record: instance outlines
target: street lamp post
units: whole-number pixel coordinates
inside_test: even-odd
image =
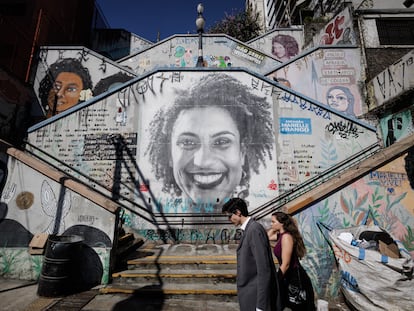
[[[198,58],[197,62],[196,67],[204,67],[203,55],[202,38],[202,33],[204,32],[204,28],[205,22],[203,15],[204,7],[202,3],[198,3],[197,10],[198,16],[196,20],[197,31],[199,35],[199,45]]]

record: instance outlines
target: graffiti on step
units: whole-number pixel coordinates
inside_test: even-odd
[[[325,130],[333,135],[338,134],[340,138],[347,139],[351,138],[349,137],[357,138],[360,136],[358,135],[364,133],[356,127],[354,123],[350,122],[345,122],[341,120],[342,121],[336,122],[332,122],[328,124],[325,126]]]
[[[165,243],[172,242],[190,241],[190,243],[194,244],[202,242],[202,243],[219,244],[225,244],[236,243],[240,241],[242,233],[241,229],[237,228],[230,229],[224,228],[225,229],[214,228],[202,230],[196,229],[176,229],[166,230],[162,229],[154,230],[141,230],[143,231],[138,233],[146,239],[153,242],[161,242]]]
[[[97,221],[100,219],[97,216],[93,215],[78,215],[78,222],[81,224],[85,224],[92,225]]]
[[[106,133],[104,134],[88,134],[84,136],[84,143],[82,157],[84,161],[109,160],[115,160],[124,158],[128,159],[125,148],[122,148],[122,145],[118,145],[111,135]],[[136,154],[137,142],[137,133],[126,133],[122,135],[123,144],[124,142],[131,154]]]
[[[260,79],[256,78],[252,78],[251,81],[251,85],[252,89],[258,90],[262,92],[263,94],[268,95],[279,94],[280,92],[278,88],[276,88],[272,85]]]
[[[200,199],[192,200],[191,198],[175,197],[159,195],[153,200],[151,196],[147,198],[148,204],[154,203],[154,211],[160,213],[186,213],[190,212],[199,213],[213,213],[217,208],[217,204],[221,202],[217,201],[219,200],[203,201]],[[268,193],[263,189],[258,188],[249,192],[250,197],[259,198],[266,200],[270,200],[273,196]],[[278,186],[274,179],[268,182],[266,188],[273,191],[278,191]],[[150,185],[140,184],[139,187],[144,192],[149,192],[151,189]],[[224,202],[230,199],[232,197],[225,197],[221,200]],[[235,193],[235,196],[239,195],[239,193]],[[151,195],[150,193],[147,195]]]
[[[353,30],[352,21],[352,14],[349,8],[345,8],[344,10],[337,15],[321,30],[319,34],[315,36],[314,41],[317,42],[315,39],[319,39],[319,45],[347,45],[356,44],[356,36]]]
[[[394,188],[400,188],[403,186],[403,182],[408,180],[407,174],[395,172],[379,171],[372,171],[369,175],[370,180],[374,181],[378,181],[381,185],[383,187],[387,190],[387,193],[391,195],[395,195],[396,193],[396,189]]]
[[[411,52],[399,60],[391,66],[379,74],[374,78],[373,82],[376,88],[382,96],[381,103],[401,93],[406,89],[410,88],[410,80],[412,77],[412,68],[414,64],[414,56],[412,52]]]
[[[313,112],[316,116],[321,117],[325,119],[331,120],[330,112],[329,111],[306,100],[298,97],[291,93],[285,92],[284,92],[280,94],[278,99],[283,102],[297,105],[303,110],[307,110]]]
[[[259,65],[263,62],[265,58],[264,54],[263,54],[252,49],[246,46],[238,45],[236,45],[232,52],[232,54],[236,56],[244,59],[254,63],[255,64]]]

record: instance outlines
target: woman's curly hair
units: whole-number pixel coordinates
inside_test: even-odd
[[[246,153],[245,164],[243,168],[246,174],[245,178],[250,179],[250,169],[258,175],[260,165],[266,166],[266,157],[272,158],[272,148],[274,140],[271,112],[271,107],[264,98],[255,95],[236,79],[226,74],[217,73],[207,75],[200,80],[197,85],[189,90],[179,91],[178,95],[173,103],[162,108],[156,113],[149,126],[150,143],[146,151],[157,180],[163,180],[163,192],[174,192],[178,197],[183,193],[175,182],[171,165],[171,135],[174,124],[181,111],[201,107],[219,107],[228,111],[237,125],[241,142],[245,147]]]
[[[95,96],[99,95],[111,89],[112,88],[124,83],[130,80],[134,77],[122,72],[119,72],[115,74],[105,78],[101,79],[95,86],[92,93]]]
[[[83,66],[80,60],[73,58],[66,58],[57,61],[51,65],[49,67],[45,76],[41,81],[39,85],[39,97],[41,100],[42,105],[45,110],[49,109],[48,108],[48,101],[51,90],[55,82],[56,77],[62,72],[69,72],[77,74],[81,79],[83,83],[83,89],[92,89],[92,82],[90,74],[88,68]]]
[[[278,43],[279,43],[285,48],[287,56],[291,58],[295,56],[299,53],[299,47],[297,42],[295,38],[289,35],[280,34],[273,37],[272,42],[272,54],[275,55],[273,44],[277,42]]]

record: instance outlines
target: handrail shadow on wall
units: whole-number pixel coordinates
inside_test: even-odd
[[[173,239],[175,234],[172,227],[176,226],[201,225],[228,225],[228,220],[223,214],[168,214],[156,211],[162,211],[162,206],[160,206],[151,190],[148,189],[153,204],[146,201],[139,187],[140,182],[146,184],[146,179],[136,162],[132,153],[121,135],[110,135],[107,139],[111,141],[116,151],[116,161],[114,175],[114,182],[111,192],[103,195],[118,203],[124,208],[138,215],[154,225],[161,226],[166,226]],[[250,214],[257,219],[261,219],[284,206],[290,202],[304,196],[312,190],[322,185],[327,183],[333,178],[338,176],[351,167],[356,165],[378,153],[382,149],[379,143],[375,143],[314,177],[281,194],[275,198],[253,210]],[[95,184],[100,187],[105,188],[102,184],[76,169],[71,167],[34,146],[29,146],[41,152],[58,163],[89,182]],[[144,206],[127,198],[120,193],[120,187],[121,185],[131,191],[138,194],[142,200]],[[123,165],[126,169],[130,179],[133,180],[134,190],[121,180],[121,169]],[[133,163],[133,171],[127,164],[127,159]],[[32,153],[34,156],[39,157],[36,153]],[[322,198],[315,199],[314,203]],[[128,206],[130,203],[133,207]]]

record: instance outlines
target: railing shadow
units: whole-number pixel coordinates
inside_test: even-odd
[[[95,190],[104,196],[120,204],[122,207],[143,218],[156,226],[158,230],[162,229],[156,216],[152,205],[146,202],[145,197],[140,189],[140,182],[148,184],[142,172],[137,164],[131,151],[125,141],[121,134],[118,135],[108,135],[107,138],[114,146],[116,158],[112,187],[109,195],[99,190]],[[50,163],[48,164],[60,171],[64,167],[70,170],[72,174],[65,171],[67,177],[61,178],[60,182],[61,186],[59,197],[56,208],[56,213],[54,223],[53,233],[57,234],[60,230],[66,190],[64,186],[65,181],[73,178],[84,184],[88,181],[105,189],[105,185],[98,182],[82,172],[71,167],[54,156],[47,153],[33,145],[26,143],[33,149],[45,155],[56,163]],[[173,229],[168,223],[167,217],[161,212],[162,220],[163,225],[167,225],[166,231],[168,232],[168,235],[161,235],[162,243],[167,243],[169,238],[174,243],[178,243],[179,239]],[[138,195],[145,206],[141,206],[127,198],[123,197],[121,193],[121,186]],[[161,268],[159,264],[159,258],[163,253],[161,248],[155,260],[155,264],[157,268],[157,276],[158,284],[154,286],[162,289],[163,282],[160,276]],[[122,166],[126,169],[130,179],[133,181],[134,189],[131,189],[126,183],[122,182]],[[133,206],[138,207],[145,213],[140,213],[120,202],[122,200],[127,201],[133,204]],[[157,210],[162,212],[162,208],[155,198],[154,194],[148,189],[152,201],[156,206]],[[137,177],[129,167],[127,160],[131,162],[137,174]],[[42,158],[34,152],[27,150],[26,151],[40,160]],[[79,180],[73,173],[78,175],[84,180]],[[122,219],[120,225],[122,226]],[[58,163],[59,167],[55,164]]]
[[[154,286],[146,286],[140,289],[135,290],[133,294],[126,299],[116,303],[112,310],[113,311],[140,310],[141,311],[159,311],[163,310],[164,304],[166,299],[164,294],[162,290],[162,286],[152,285]]]
[[[228,219],[221,214],[196,214],[184,213],[179,215],[168,213],[164,213],[162,206],[156,198],[149,187],[147,188],[151,203],[148,203],[144,195],[140,189],[140,183],[148,185],[148,181],[142,173],[122,135],[108,135],[107,139],[113,143],[117,155],[112,189],[110,199],[116,201],[123,208],[153,224],[160,230],[162,225],[168,227],[162,230],[168,231],[168,235],[162,235],[160,239],[165,243],[170,239],[174,244],[180,241],[173,227],[187,225],[191,226],[204,225],[228,225]],[[251,211],[249,214],[257,219],[261,219],[281,208],[287,203],[305,194],[316,187],[328,181],[332,178],[342,173],[347,169],[374,155],[382,149],[379,143],[375,143],[313,177],[301,183],[295,187],[279,195],[273,199]],[[131,192],[138,193],[143,205],[122,195],[120,191],[121,187]],[[68,168],[85,179],[105,189],[104,185],[72,167]],[[121,180],[121,169],[123,165],[126,169],[130,178],[133,182],[134,188]],[[127,158],[132,163],[138,175],[136,178],[133,172],[127,164]],[[68,166],[51,155],[47,156],[63,165]],[[31,146],[43,153],[45,153],[35,146]],[[129,204],[134,207],[128,206],[125,202]],[[109,195],[102,193],[105,197]]]
[[[371,145],[357,153],[331,167],[317,175],[301,183],[288,191],[281,194],[275,198],[251,211],[250,215],[257,219],[261,219],[266,216],[271,214],[277,210],[282,208],[285,204],[305,194],[316,187],[326,182],[342,173],[347,169],[379,152],[381,149],[379,144],[377,143]]]

